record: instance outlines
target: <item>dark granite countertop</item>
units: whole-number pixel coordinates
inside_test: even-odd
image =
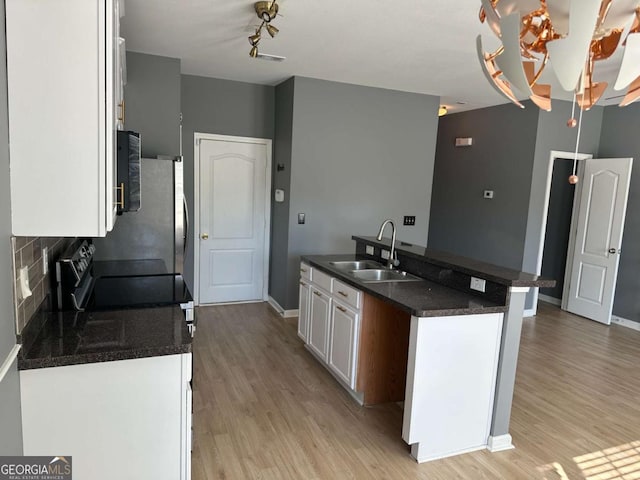
[[[90,312],[53,312],[41,311],[36,313],[20,336],[23,347],[18,358],[18,366],[20,370],[92,363],[187,353],[191,352],[192,340],[186,324],[184,315],[179,305],[173,305],[164,307]]]
[[[366,293],[388,302],[417,317],[425,317],[499,313],[507,311],[507,307],[480,297],[453,289],[428,280],[405,282],[395,282],[373,283],[363,282],[330,265],[330,261],[348,261],[362,259],[353,254],[344,255],[305,255],[300,258],[312,266]]]
[[[532,274],[498,266],[484,262],[446,252],[435,250],[420,246],[404,243],[397,240],[396,247],[398,253],[463,273],[476,276],[503,285],[517,287],[555,287],[555,280],[548,279]],[[390,249],[391,240],[386,238],[379,242],[376,237],[362,236],[352,236],[353,240]]]

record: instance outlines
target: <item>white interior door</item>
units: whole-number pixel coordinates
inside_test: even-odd
[[[569,255],[571,266],[567,310],[571,312],[605,324],[610,324],[628,195],[632,163],[630,157],[620,159],[591,159],[584,162],[585,168],[583,174],[573,256]]]
[[[199,300],[201,304],[212,303],[262,300],[265,270],[265,237],[267,208],[266,195],[268,145],[263,142],[201,139],[199,145],[200,186],[199,201],[200,252],[199,257]]]

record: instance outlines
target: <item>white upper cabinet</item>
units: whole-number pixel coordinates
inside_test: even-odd
[[[116,129],[121,126],[116,91],[119,87],[120,57],[118,0],[6,0],[6,14],[12,225],[13,234],[20,236],[104,236],[113,228],[118,193],[116,189]]]

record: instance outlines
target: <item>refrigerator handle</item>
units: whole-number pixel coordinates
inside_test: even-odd
[[[188,205],[186,199],[186,198],[183,194],[184,216],[184,225],[185,223],[184,238],[183,251],[186,257],[186,252],[188,243],[189,227],[189,214]]]

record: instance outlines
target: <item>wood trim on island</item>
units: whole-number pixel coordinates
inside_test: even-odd
[[[407,313],[388,303],[370,295],[364,294],[357,369],[357,380],[356,391],[364,393],[364,405],[371,405],[383,403],[404,401],[405,393],[409,337],[411,316]]]

